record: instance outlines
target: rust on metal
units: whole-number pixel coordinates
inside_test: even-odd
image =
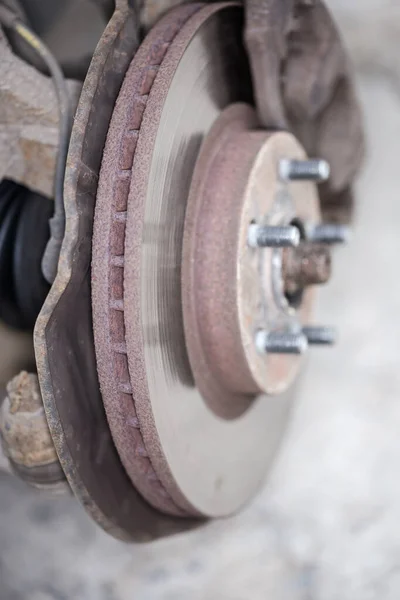
[[[248,243],[249,226],[257,222],[274,227],[292,222],[296,218],[310,222],[318,221],[320,215],[316,186],[308,181],[300,184],[279,181],[276,166],[284,156],[303,160],[304,151],[292,135],[285,132],[269,133],[257,129],[258,123],[252,108],[241,104],[229,106],[216,122],[203,145],[193,179],[186,220],[183,258],[183,294],[187,345],[196,382],[213,409],[223,417],[233,418],[242,415],[257,394],[280,394],[289,388],[301,364],[301,357],[260,354],[254,341],[256,330],[289,330],[295,323],[298,327],[309,323],[315,295],[307,291],[295,315],[290,311],[284,294],[281,249],[255,248]]]
[[[53,487],[65,481],[65,477],[59,462],[49,430],[45,415],[37,376],[23,371],[9,382],[7,386],[7,394],[1,406],[0,413],[0,432],[4,454],[10,462],[11,467],[21,479],[37,487]]]
[[[307,242],[302,242],[296,249],[284,249],[282,260],[282,271],[286,293],[290,296],[294,295],[308,286],[323,284],[328,282],[331,275],[331,251],[326,245]]]

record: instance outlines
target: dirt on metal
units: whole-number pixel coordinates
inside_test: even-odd
[[[0,408],[0,431],[4,453],[10,462],[11,468],[25,481],[38,488],[55,488],[60,482],[64,488],[65,476],[59,463],[45,415],[37,376],[23,371],[9,382],[7,386],[7,394]]]

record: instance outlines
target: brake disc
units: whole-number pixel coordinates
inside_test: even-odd
[[[296,378],[308,343],[330,343],[330,331],[310,328],[315,291],[312,285],[327,280],[330,266],[328,247],[339,231],[315,227],[321,219],[316,183],[327,178],[329,166],[322,160],[309,161],[301,144],[290,132],[262,130],[255,113],[249,66],[243,44],[243,8],[238,2],[181,5],[160,20],[137,49],[135,14],[126,0],[118,0],[117,9],[95,53],[82,93],[72,133],[65,187],[66,230],[57,277],[35,327],[35,346],[39,379],[51,435],[68,482],[92,517],[115,536],[139,540],[155,538],[190,527],[202,518],[232,515],[256,493],[267,473],[286,424]]]
[[[174,514],[198,512],[175,484],[168,462],[153,430],[151,397],[156,396],[164,406],[183,394],[189,404],[196,402],[192,379],[185,348],[181,311],[180,264],[185,205],[195,161],[204,135],[223,108],[232,102],[251,98],[251,87],[244,50],[240,42],[243,14],[239,6],[218,4],[209,6],[194,5],[179,7],[154,27],[136,55],[127,73],[111,122],[100,175],[95,218],[92,274],[94,323],[97,363],[103,398],[118,451],[134,484],[153,505]],[[188,417],[187,432],[192,431],[194,417]],[[149,375],[156,389],[148,390]],[[177,423],[169,423],[175,435]]]
[[[290,223],[295,217],[314,222],[319,220],[318,199],[314,184],[279,184],[276,170],[280,157],[305,158],[304,151],[291,135],[257,132],[258,123],[253,108],[238,102],[251,101],[252,92],[247,61],[241,42],[243,9],[234,2],[207,6],[192,5],[178,8],[161,21],[150,33],[130,65],[113,114],[103,158],[96,204],[92,268],[93,310],[97,364],[103,399],[115,444],[133,484],[154,507],[175,515],[223,516],[234,512],[254,495],[264,478],[285,424],[290,395],[277,399],[272,395],[287,390],[298,367],[299,357],[261,355],[252,341],[253,330],[263,325],[263,296],[269,288],[269,256],[263,252],[260,265],[264,270],[259,281],[257,252],[248,248],[246,234],[251,221],[264,215],[274,223]],[[291,318],[274,303],[276,315],[267,315],[283,327]],[[188,195],[189,203],[183,277],[181,271],[184,224]],[[303,321],[309,318],[312,291],[302,303]],[[198,182],[189,192],[199,148],[206,135],[194,180]],[[218,174],[210,174],[211,166],[222,156]],[[235,330],[237,317],[241,322],[244,338]],[[185,337],[182,292],[187,332]],[[192,274],[193,265],[203,272]],[[256,397],[267,391],[270,397]],[[264,191],[255,195],[253,187]]]

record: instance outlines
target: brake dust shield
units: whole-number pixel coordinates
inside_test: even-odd
[[[127,540],[146,541],[164,536],[194,526],[190,520],[176,519],[163,515],[151,507],[133,487],[121,463],[110,433],[99,388],[94,350],[90,282],[93,217],[101,160],[109,123],[124,76],[139,43],[137,15],[126,0],[116,0],[116,10],[95,51],[83,88],[72,131],[64,188],[64,198],[66,214],[66,229],[57,276],[36,323],[34,336],[36,360],[42,396],[50,431],[63,469],[74,493],[94,520],[108,532],[116,537]]]

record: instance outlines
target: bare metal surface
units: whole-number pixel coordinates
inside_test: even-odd
[[[292,354],[297,355],[304,354],[308,348],[308,341],[306,336],[301,331],[298,333],[293,333],[284,331],[280,332],[274,332],[270,333],[266,331],[260,330],[255,334],[255,344],[259,353],[264,354],[268,353],[279,354]]]
[[[328,244],[328,245],[345,243],[349,241],[351,236],[351,230],[345,225],[325,223],[311,227],[309,232],[307,232],[307,238],[315,243]]]
[[[300,233],[297,227],[288,225],[274,226],[261,225],[253,223],[249,226],[248,237],[248,242],[250,246],[254,248],[273,247],[277,248],[294,247],[298,246],[300,242]]]
[[[0,178],[12,179],[49,197],[53,197],[55,163],[58,145],[58,116],[57,101],[52,81],[12,53],[5,40],[0,32]],[[72,106],[76,106],[82,85],[78,82],[70,80],[67,83],[70,94]]]
[[[281,178],[285,179],[301,181],[304,180],[311,180],[320,183],[328,180],[330,175],[330,167],[326,160],[320,159],[310,159],[303,161],[297,161],[284,159],[279,162],[279,173]]]
[[[326,345],[330,346],[336,343],[337,339],[337,333],[335,329],[331,327],[325,326],[309,326],[304,328],[303,328],[302,332],[306,337],[310,345]]]

